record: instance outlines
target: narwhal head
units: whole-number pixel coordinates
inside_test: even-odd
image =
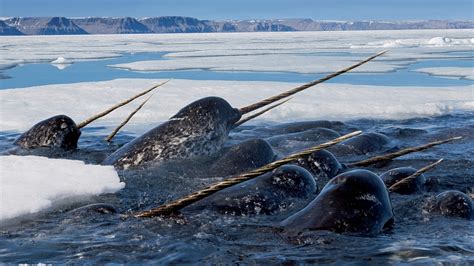
[[[16,145],[25,149],[31,149],[44,147],[47,148],[58,148],[66,150],[72,150],[77,148],[78,140],[81,134],[80,129],[115,110],[129,103],[135,99],[142,96],[163,85],[168,81],[166,81],[142,92],[123,101],[98,114],[92,116],[77,124],[69,117],[65,115],[58,115],[41,121],[24,133],[13,143]]]
[[[218,128],[220,128],[228,132],[232,129],[235,123],[241,118],[241,114],[238,109],[234,108],[224,99],[217,97],[206,97],[195,101],[184,107],[169,120],[179,120],[181,124],[189,125],[194,128],[205,128],[211,130]]]
[[[53,148],[60,148],[66,150],[76,149],[77,147],[78,140],[81,134],[80,130],[72,119],[65,115],[58,115],[42,121],[36,124],[30,129],[21,135],[21,136],[13,143],[25,149],[31,149],[44,147]]]

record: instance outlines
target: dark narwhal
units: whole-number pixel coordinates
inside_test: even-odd
[[[236,125],[240,125],[239,120],[241,116],[299,92],[344,73],[365,63],[385,53],[384,51],[356,64],[318,80],[313,81],[280,94],[239,109],[234,108],[224,99],[217,97],[207,97],[196,101],[183,108],[169,120],[145,133],[116,151],[104,160],[103,164],[111,164],[118,168],[126,168],[139,166],[149,162],[160,162],[168,160],[189,158],[214,154],[220,150],[229,133]]]
[[[337,175],[341,173],[346,169],[345,165],[340,163],[334,155],[326,150],[323,149],[318,151],[314,152],[307,156],[300,158],[292,163],[307,169],[318,181],[318,186],[322,187],[331,179]]]
[[[189,211],[201,210],[205,209],[231,215],[242,215],[271,214],[292,207],[304,206],[305,203],[314,198],[317,192],[317,186],[314,178],[308,171],[301,167],[293,165],[284,165],[272,171],[234,186],[224,189],[210,196],[183,209]]]
[[[329,149],[333,153],[340,156],[351,154],[363,155],[374,152],[381,151],[391,141],[388,137],[380,133],[371,132],[369,133],[365,133],[355,137],[347,140]]]
[[[303,209],[281,222],[284,230],[290,233],[297,233],[306,230],[327,230],[342,233],[376,234],[392,226],[394,219],[392,207],[387,189],[381,179],[375,174],[366,170],[353,170],[339,175],[332,179],[328,183],[322,190],[318,196]]]
[[[78,140],[81,134],[81,128],[98,119],[142,96],[167,83],[166,81],[142,92],[98,114],[91,117],[76,125],[76,123],[69,117],[65,115],[59,115],[49,118],[38,123],[18,137],[19,138],[13,143],[23,149],[32,149],[45,147],[48,148],[68,150],[72,150],[77,148]]]
[[[341,136],[338,132],[327,128],[313,128],[305,131],[283,135],[279,135],[270,137],[266,139],[269,143],[283,153],[290,151],[303,149],[311,145],[331,140]]]
[[[276,155],[269,143],[265,140],[261,139],[250,139],[231,147],[213,163],[209,170],[210,175],[217,176],[223,176],[234,175],[258,168],[272,162],[276,157]]]
[[[357,130],[354,127],[347,125],[342,122],[338,121],[318,120],[310,121],[290,122],[273,125],[256,129],[261,135],[269,137],[276,137],[282,135],[288,135],[292,136],[291,134],[299,133],[320,128],[330,129],[336,132],[349,132]]]
[[[70,214],[84,216],[84,215],[105,214],[113,214],[117,213],[117,212],[116,208],[112,205],[105,203],[92,203],[94,204],[89,204],[69,211],[68,213]]]
[[[36,124],[30,129],[21,135],[15,140],[14,144],[25,149],[30,149],[42,147],[58,148],[66,150],[71,150],[76,149],[78,140],[81,134],[80,130],[72,119],[65,115],[58,115],[42,121]]]
[[[395,168],[388,171],[380,175],[380,176],[387,187],[391,187],[391,186],[405,178],[410,176],[417,172],[417,169],[410,167],[398,167],[400,168]],[[391,191],[400,194],[404,194],[404,195],[417,193],[422,192],[425,188],[426,181],[426,177],[422,174],[415,178],[411,179],[407,182],[393,188]]]
[[[429,201],[426,206],[427,211],[433,213],[438,213],[444,216],[453,217],[458,217],[466,219],[474,219],[474,215],[473,202],[471,198],[467,195],[459,191],[450,190],[441,193],[436,196]]]

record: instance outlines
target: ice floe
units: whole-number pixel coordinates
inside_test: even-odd
[[[466,67],[435,67],[431,68],[424,68],[416,69],[417,72],[420,72],[443,77],[458,78],[462,78],[472,80],[474,80],[474,68]]]
[[[112,166],[87,165],[81,161],[77,161],[61,159],[51,159],[43,157],[33,156],[15,156],[0,156],[0,222],[21,216],[34,214],[55,206],[75,201],[87,199],[89,197],[106,193],[113,193],[121,189],[126,185],[120,181],[116,172]]]
[[[58,57],[57,59],[51,62],[51,64],[71,64],[74,63],[70,60],[66,59],[63,57]]]
[[[58,57],[57,59],[51,62],[51,64],[60,70],[62,70],[68,67],[72,64],[73,64],[73,61],[66,59],[63,57]]]
[[[318,85],[298,94],[289,102],[260,117],[255,121],[291,121],[325,119],[345,120],[359,118],[376,118],[399,119],[422,116],[433,116],[468,110],[474,110],[473,85],[452,87],[376,86],[326,83]],[[22,132],[41,120],[60,114],[65,114],[79,122],[91,115],[99,112],[138,92],[157,84],[164,80],[136,79],[118,79],[104,82],[89,82],[41,86],[18,89],[0,90],[2,105],[0,109],[0,131]],[[164,121],[190,102],[205,96],[216,96],[223,97],[235,107],[241,107],[299,85],[300,83],[267,82],[253,81],[219,81],[173,80],[157,90],[156,94],[130,122],[123,130],[139,134]],[[134,109],[139,105],[139,101],[116,111],[92,124],[104,126],[107,133],[118,124]]]
[[[324,73],[333,72],[346,67],[358,61],[360,61],[365,57],[361,56],[356,58],[347,56],[343,57],[337,57],[302,55],[277,55],[272,54],[268,55],[226,56],[220,56],[176,58],[172,60],[161,60],[141,61],[129,63],[112,65],[113,67],[139,71],[166,71],[177,70],[200,69],[207,69],[217,71],[252,71],[275,72],[319,73]],[[392,71],[405,66],[399,62],[385,62],[375,61],[370,64],[366,64],[352,71],[355,72],[387,72]]]

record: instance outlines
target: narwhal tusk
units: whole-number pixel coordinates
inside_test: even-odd
[[[458,137],[453,137],[448,139],[431,142],[426,144],[414,147],[411,147],[394,152],[377,156],[364,160],[358,162],[348,163],[347,166],[352,167],[363,167],[374,164],[380,162],[390,160],[407,154],[424,150],[429,148],[435,146],[456,140],[463,138],[460,136],[456,136]]]
[[[169,203],[150,210],[139,212],[132,215],[135,217],[153,217],[163,215],[169,215],[174,213],[187,206],[221,190],[254,178],[265,173],[273,170],[278,167],[293,161],[303,156],[309,155],[314,152],[334,145],[342,141],[363,133],[360,131],[356,131],[340,137],[294,154],[280,160],[276,161],[254,170],[225,180],[211,185],[203,189],[190,194],[182,198],[173,201]]]
[[[439,160],[418,170],[410,176],[406,177],[390,186],[388,189],[391,192],[395,190],[399,187],[406,184],[411,180],[416,178],[422,174],[433,168],[437,165],[443,161],[443,159],[439,159]]]
[[[313,86],[331,79],[364,64],[389,51],[385,50],[362,61],[358,63],[346,68],[326,76],[322,78],[308,83],[292,89],[288,91],[282,93],[275,96],[270,97],[261,101],[239,109],[241,114],[245,114],[272,103],[279,100],[290,96]]]
[[[270,106],[265,109],[247,117],[243,118],[234,124],[234,128],[235,128],[243,124],[244,123],[248,122],[248,121],[257,117],[287,102],[293,98],[289,98],[281,102]]]
[[[142,96],[163,85],[170,81],[171,80],[168,80],[164,82],[154,86],[130,98],[113,106],[108,109],[85,120],[78,124],[77,123],[77,128],[81,128],[98,119],[121,107]]]
[[[153,95],[152,93],[145,101],[144,101],[131,113],[129,115],[120,125],[116,127],[112,133],[105,138],[105,139],[107,142],[111,142],[111,141],[121,128],[126,125],[135,114],[148,102]]]

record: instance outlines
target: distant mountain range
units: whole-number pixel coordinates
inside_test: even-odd
[[[433,20],[413,21],[315,21],[311,19],[282,19],[260,20],[237,20],[221,21],[201,20],[189,17],[173,16],[143,18],[138,19],[129,17],[121,18],[96,17],[84,18],[46,17],[13,17],[0,20],[0,35],[58,35],[81,34],[134,34],[157,33],[186,33],[209,32],[264,32],[287,31],[336,31],[359,30],[389,30],[412,29],[474,29],[474,20],[458,21]]]

